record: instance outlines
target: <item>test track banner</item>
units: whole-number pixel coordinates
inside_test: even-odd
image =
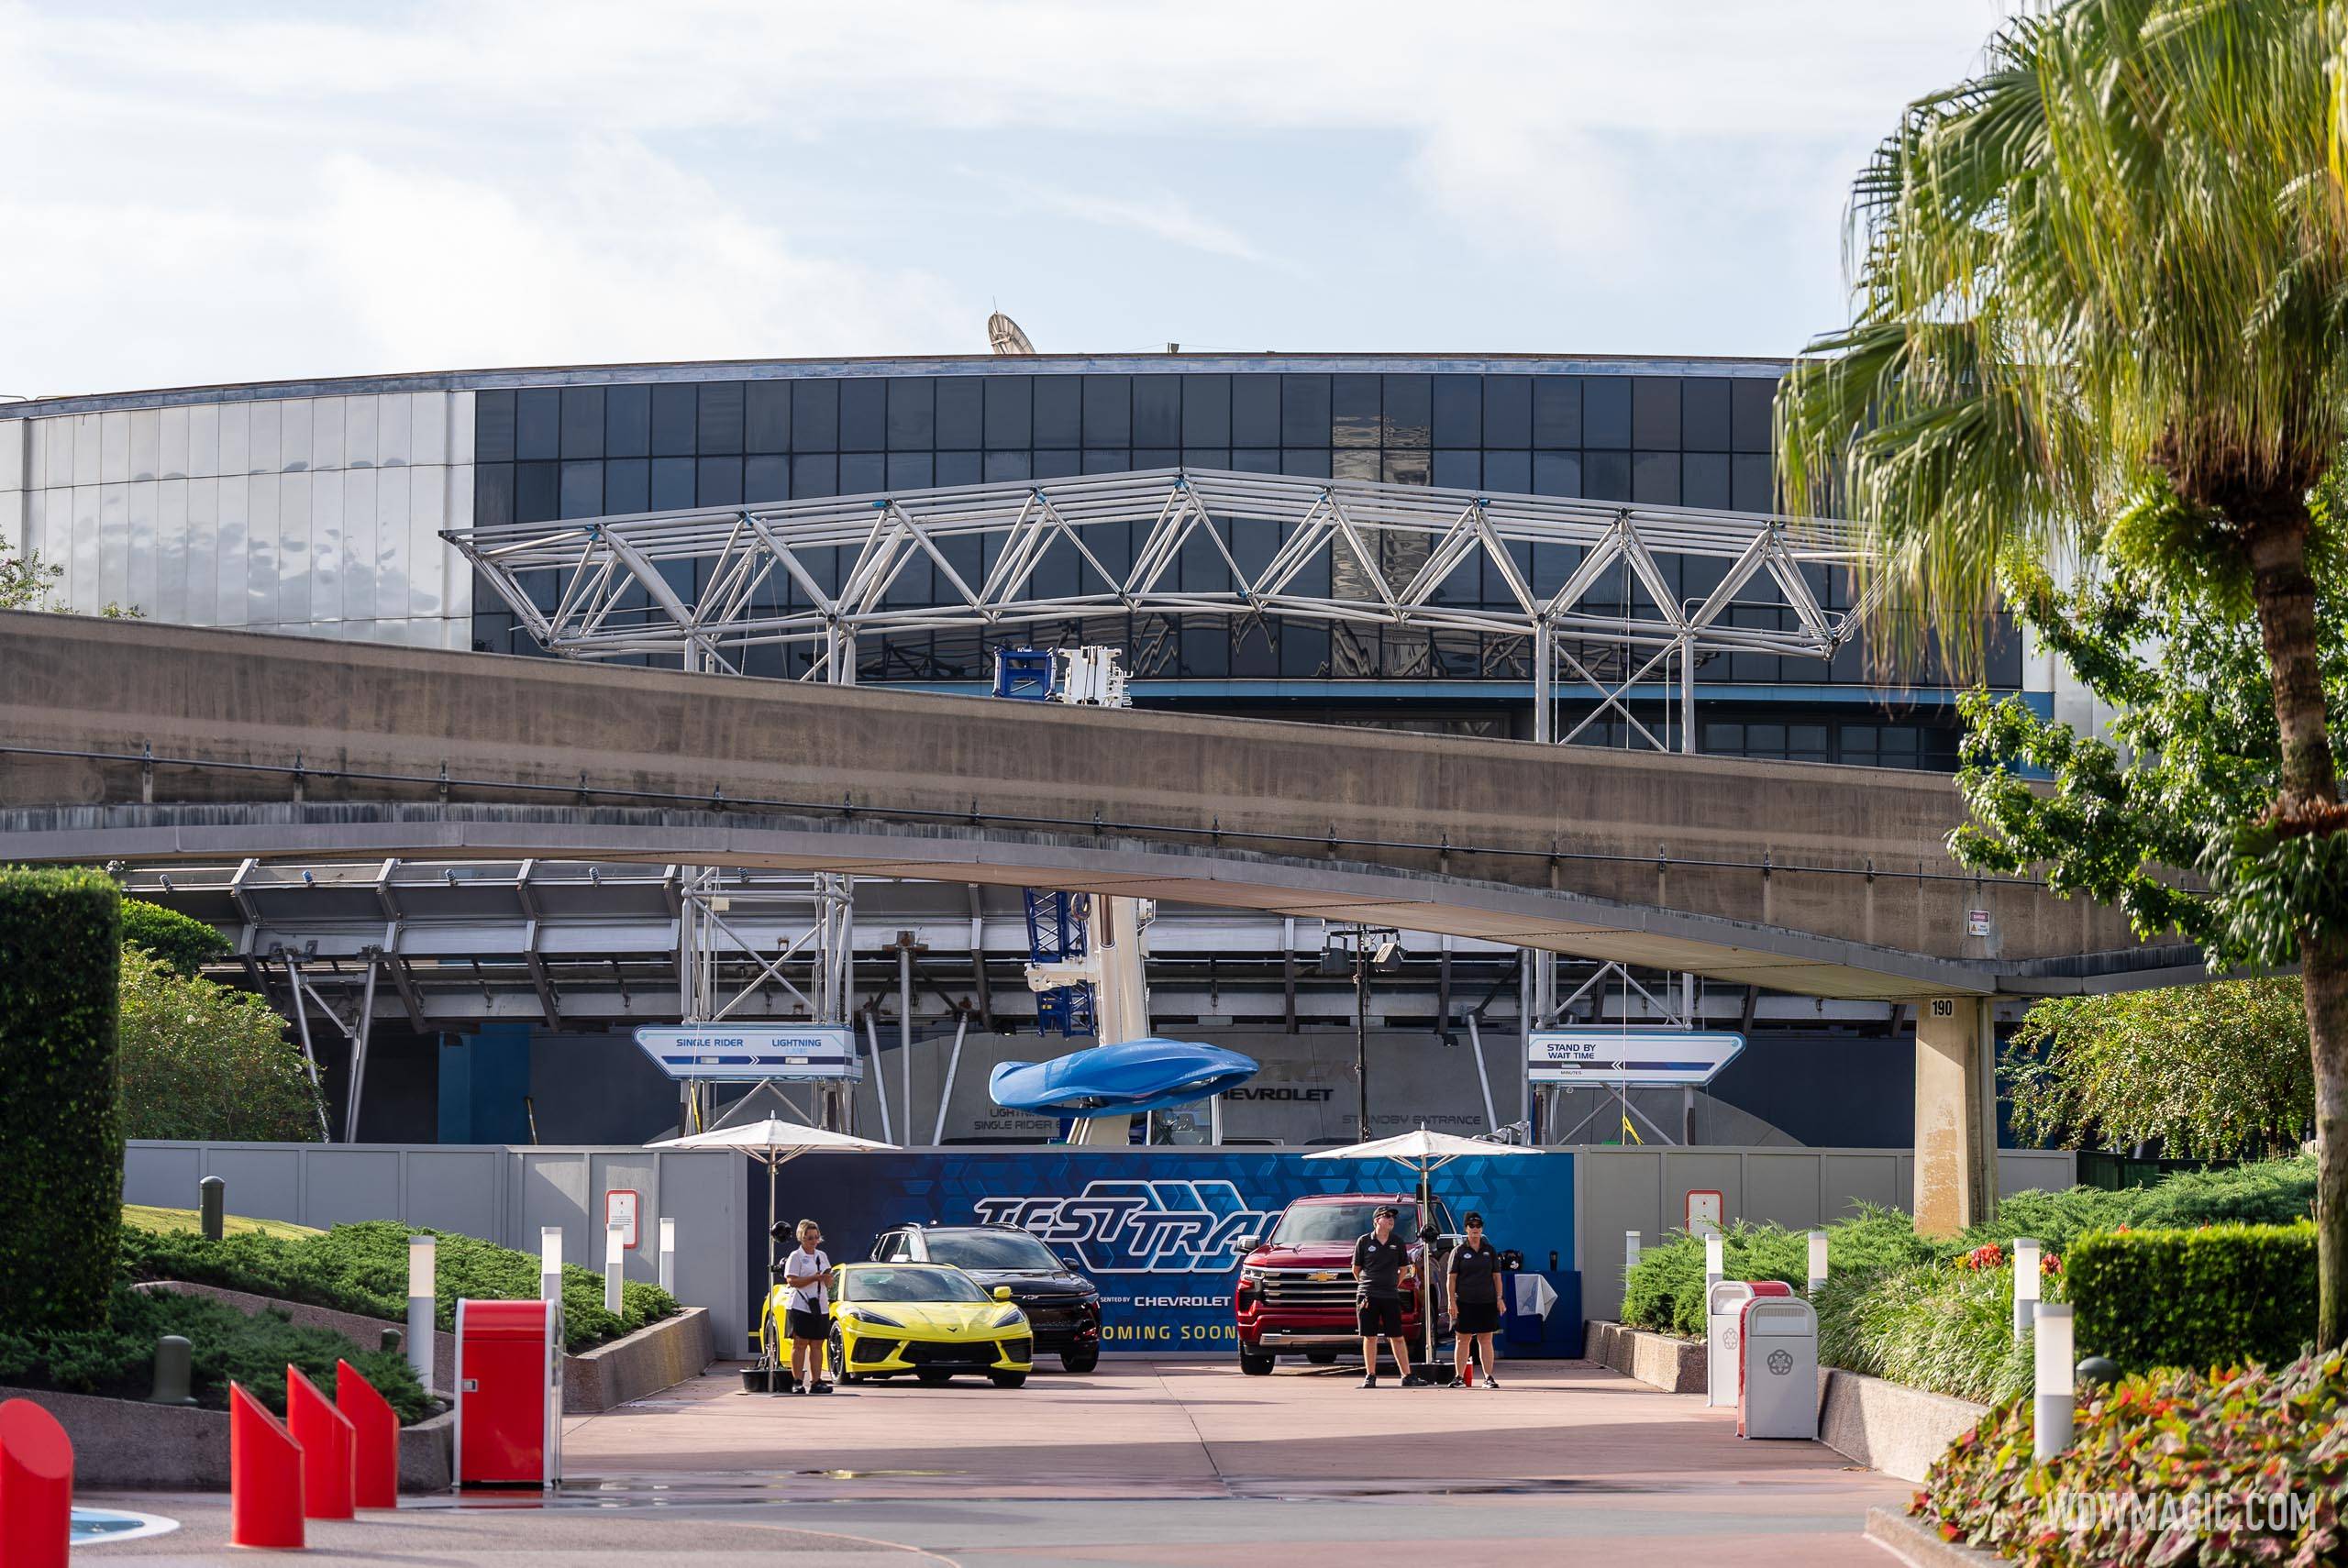
[[[1417,1177],[1407,1166],[1389,1162],[1306,1161],[1301,1151],[1036,1147],[803,1155],[781,1166],[783,1219],[817,1219],[835,1262],[865,1258],[880,1232],[903,1224],[1009,1223],[1030,1231],[1080,1266],[1103,1292],[1104,1349],[1166,1352],[1227,1350],[1235,1340],[1230,1297],[1239,1261],[1238,1238],[1264,1231],[1290,1198],[1316,1193],[1412,1192]],[[1496,1244],[1521,1249],[1528,1259],[1573,1256],[1573,1155],[1558,1154],[1460,1159],[1435,1171],[1431,1188],[1454,1217],[1479,1209]],[[761,1229],[753,1231],[754,1280],[764,1271],[766,1242]],[[764,1204],[751,1205],[763,1227]]]

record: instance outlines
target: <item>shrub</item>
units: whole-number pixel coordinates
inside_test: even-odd
[[[338,1359],[346,1360],[387,1398],[404,1423],[424,1419],[438,1408],[424,1391],[402,1354],[363,1347],[329,1330],[294,1325],[280,1311],[249,1316],[222,1302],[172,1292],[139,1292],[119,1286],[113,1292],[109,1322],[94,1328],[0,1333],[0,1382],[118,1397],[143,1398],[150,1392],[156,1341],[164,1334],[179,1335],[190,1340],[194,1396],[205,1408],[226,1408],[229,1381],[239,1382],[274,1411],[284,1413],[284,1367],[296,1365],[330,1394],[334,1390]]]
[[[1993,1263],[1969,1254],[1880,1275],[1832,1278],[1817,1298],[1821,1363],[1986,1404],[2030,1390],[2032,1376],[2030,1351],[2015,1342],[2011,1330],[2013,1265],[2000,1253]],[[2065,1299],[2065,1280],[2060,1264],[2042,1268],[2042,1295],[2052,1301]]]
[[[2077,1311],[2077,1332],[2080,1353],[2108,1355],[2126,1370],[2288,1363],[2313,1339],[2317,1315],[2316,1242],[2313,1225],[2287,1226],[2221,1225],[2189,1231],[2126,1231],[2084,1238],[2071,1253],[2071,1291]]]
[[[1622,1320],[1643,1327],[1690,1336],[1703,1334],[1703,1241],[1686,1232],[1676,1232],[1660,1245],[1644,1250],[1627,1283]],[[1909,1217],[1895,1210],[1861,1204],[1855,1217],[1827,1226],[1830,1275],[1873,1275],[1942,1255],[1945,1249],[1917,1236]],[[1807,1283],[1808,1235],[1776,1226],[1737,1224],[1723,1233],[1723,1266],[1728,1279],[1779,1279],[1799,1288]]]
[[[182,978],[195,978],[204,961],[228,954],[232,946],[212,925],[142,900],[123,900],[121,944],[160,961]]]
[[[2206,1223],[2288,1224],[2311,1218],[2316,1179],[2316,1162],[2311,1154],[2222,1169],[2176,1175],[2151,1187],[2136,1189],[2125,1223],[2144,1230],[2187,1228]]]
[[[17,1328],[89,1329],[105,1321],[114,1279],[122,1176],[122,1147],[116,1110],[119,899],[115,884],[95,871],[0,868],[0,1322]]]
[[[2348,1360],[2337,1350],[2271,1371],[2254,1366],[2214,1375],[2172,1370],[2122,1379],[2104,1389],[2082,1392],[2073,1448],[2043,1466],[2033,1464],[2032,1401],[2022,1397],[2001,1404],[1935,1461],[1911,1510],[1947,1539],[2057,1568],[2190,1562],[2208,1565],[2337,1562],[2343,1546],[2338,1500],[2348,1488]],[[2173,1521],[2189,1500],[2272,1498],[2279,1494],[2309,1506],[2305,1518],[2268,1531],[2210,1532],[2162,1524],[2163,1505]],[[2151,1512],[2102,1518],[2068,1513],[2057,1500],[2098,1497]]]
[[[120,962],[119,1070],[123,1133],[127,1138],[315,1142],[322,1135],[316,1094],[298,1050],[286,1040],[283,1021],[260,997],[176,973],[167,963],[126,947]]]
[[[126,1231],[123,1239],[123,1269],[133,1279],[176,1279],[227,1287],[398,1321],[405,1320],[407,1242],[413,1233],[437,1236],[437,1327],[452,1331],[457,1299],[532,1299],[540,1292],[537,1258],[468,1236],[382,1220],[341,1225],[314,1238],[292,1239],[256,1233],[230,1235],[215,1243],[194,1233]],[[564,1265],[563,1305],[566,1347],[575,1353],[619,1337],[679,1310],[675,1298],[648,1282],[624,1281],[621,1315],[604,1311],[603,1276],[577,1264]]]

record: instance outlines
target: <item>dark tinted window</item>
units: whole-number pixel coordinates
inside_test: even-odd
[[[1386,444],[1389,447],[1423,448],[1432,445],[1432,377],[1423,374],[1394,374],[1382,377]]]
[[[1631,480],[1629,457],[1627,453],[1591,451],[1583,455],[1582,478],[1582,495],[1592,500],[1630,501]]]
[[[1731,419],[1732,382],[1722,378],[1692,378],[1682,381],[1682,446],[1689,451],[1723,452],[1731,448]]]
[[[556,458],[559,452],[559,390],[548,388],[527,388],[517,391],[515,408],[515,456],[522,460]]]
[[[1627,380],[1618,377],[1591,377],[1583,379],[1583,445],[1588,447],[1625,448],[1631,445],[1631,388]]]
[[[1059,1259],[1039,1240],[1029,1233],[1007,1231],[931,1231],[925,1237],[929,1260],[965,1269],[1015,1270],[1060,1272]]]
[[[1489,492],[1519,495],[1532,493],[1534,490],[1531,472],[1531,453],[1523,450],[1490,450],[1485,453],[1481,487]]]
[[[839,383],[839,449],[843,452],[879,452],[885,447],[887,382],[878,378],[850,379]]]
[[[743,501],[748,503],[773,502],[790,499],[789,458],[779,455],[755,455],[747,458],[744,469]]]
[[[792,449],[796,453],[837,451],[839,444],[839,383],[826,380],[811,380],[792,382],[791,419]],[[794,466],[794,493],[805,493],[799,485]],[[829,489],[814,493],[830,494]]]
[[[1433,440],[1438,447],[1468,447],[1482,444],[1482,379],[1474,375],[1446,374],[1433,378]]]
[[[1287,447],[1322,447],[1331,444],[1330,377],[1314,374],[1288,374],[1280,377],[1282,411],[1281,444]]]
[[[702,506],[738,504],[742,501],[743,460],[739,456],[712,456],[700,458],[698,466],[696,504]]]
[[[662,384],[652,386],[652,450],[655,456],[687,456],[695,452],[698,402],[697,389],[692,385]]]
[[[1271,1244],[1290,1246],[1333,1242],[1350,1242],[1374,1231],[1376,1202],[1321,1203],[1293,1205],[1282,1213],[1268,1240]],[[1406,1239],[1414,1239],[1418,1226],[1415,1203],[1392,1204],[1398,1212],[1393,1233]]]
[[[1182,377],[1183,445],[1224,447],[1231,444],[1232,377],[1227,376],[1186,374]]]
[[[997,374],[985,377],[985,445],[991,448],[1024,448],[1032,443],[1032,377]]]
[[[1631,500],[1642,503],[1662,505],[1680,504],[1680,456],[1675,452],[1639,452],[1633,457]]]
[[[887,446],[892,452],[932,449],[936,444],[935,381],[925,377],[890,378],[886,382],[887,414]]]
[[[604,455],[614,458],[641,458],[649,455],[651,390],[648,385],[615,385],[605,390]]]
[[[1333,443],[1338,447],[1377,447],[1382,444],[1383,434],[1381,378],[1369,374],[1339,374],[1331,378]]]
[[[1682,505],[1726,511],[1733,505],[1731,480],[1731,459],[1724,453],[1689,452],[1682,458]]]
[[[1732,427],[1733,449],[1740,452],[1766,453],[1770,450],[1772,407],[1776,382],[1757,378],[1735,380],[1732,384]]]
[[[598,387],[577,387],[562,389],[560,451],[564,458],[593,458],[604,456],[604,389]]]
[[[1034,443],[1036,447],[1076,447],[1081,444],[1082,392],[1081,378],[1071,376],[1040,376],[1034,379]]]
[[[510,462],[515,457],[515,393],[509,390],[478,392],[475,400],[475,460],[480,463]]]
[[[1485,378],[1484,393],[1484,445],[1489,447],[1523,447],[1531,446],[1531,378],[1523,376],[1498,375]]]
[[[1120,375],[1090,375],[1082,378],[1083,413],[1083,445],[1092,447],[1124,447],[1132,444],[1132,377]]]
[[[707,455],[735,455],[743,451],[745,389],[741,382],[709,382],[699,387],[697,450]]]
[[[1136,447],[1176,447],[1181,444],[1181,378],[1172,375],[1139,375],[1132,379],[1132,439]]]
[[[1235,447],[1268,447],[1280,445],[1280,397],[1279,378],[1267,374],[1233,376],[1231,382],[1232,445]]]
[[[791,488],[792,500],[837,495],[837,458],[828,454],[814,455],[794,455],[792,459]],[[794,422],[798,405],[794,404]]]
[[[1679,445],[1679,386],[1676,379],[1642,377],[1633,380],[1633,446],[1643,450],[1676,449]]]
[[[746,393],[745,447],[751,453],[781,453],[790,449],[791,386],[787,381],[756,381],[748,384]]]
[[[650,510],[649,494],[649,463],[643,458],[608,459],[604,466],[604,510],[611,514],[628,514]]]
[[[604,463],[596,460],[573,460],[562,462],[559,484],[560,515],[565,518],[593,517],[605,512],[604,502]]]
[[[935,392],[936,443],[941,449],[977,449],[983,445],[983,423],[984,384],[976,377],[950,377],[938,379]]]
[[[1582,444],[1582,382],[1576,377],[1546,376],[1534,379],[1533,385],[1533,446],[1550,448],[1576,448]]]
[[[517,523],[547,522],[559,516],[559,463],[549,462],[523,462],[515,465],[515,518]]]
[[[685,510],[696,505],[695,483],[696,459],[689,458],[663,457],[651,459],[650,509],[656,511]]]

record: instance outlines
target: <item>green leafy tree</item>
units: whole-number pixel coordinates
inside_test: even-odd
[[[1930,626],[1960,663],[1975,658],[2005,569],[2089,552],[2257,630],[2276,725],[2276,765],[2259,808],[2221,823],[2182,860],[2209,878],[2213,947],[2302,971],[2318,1124],[2322,1343],[2348,1342],[2348,840],[2325,699],[2317,574],[2344,542],[2310,495],[2348,437],[2348,197],[2331,157],[2342,11],[2297,0],[2072,0],[2010,22],[1991,39],[1977,75],[1913,104],[1855,182],[1852,217],[1854,318],[1797,364],[1778,403],[1780,479],[1789,506],[1844,512],[1866,530],[1891,627]]]
[[[204,961],[228,954],[232,945],[214,927],[186,915],[144,900],[125,898],[122,904],[123,942],[127,948],[135,948],[167,964],[173,972],[185,978],[195,978]]]
[[[0,537],[0,610],[25,610],[40,608],[62,575],[62,569],[44,562],[33,552],[15,548]]]
[[[259,997],[176,972],[169,962],[127,945],[122,956],[118,1045],[120,1121],[126,1138],[240,1141],[316,1141],[320,1135],[319,1101],[298,1050],[286,1040],[283,1021]]]
[[[2046,999],[2032,1006],[2011,1043],[2005,1070],[2016,1136],[2033,1143],[2079,1147],[2159,1143],[2171,1156],[2214,1158],[2287,1154],[2307,1136],[2313,1112],[2309,1052],[2301,988],[2294,978],[2276,977],[2089,997]]]

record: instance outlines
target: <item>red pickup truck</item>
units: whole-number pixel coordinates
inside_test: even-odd
[[[1310,1362],[1324,1364],[1360,1352],[1352,1261],[1355,1242],[1373,1230],[1375,1209],[1382,1204],[1397,1208],[1396,1233],[1410,1240],[1412,1262],[1402,1274],[1406,1337],[1415,1352],[1425,1343],[1421,1310],[1421,1277],[1426,1267],[1426,1246],[1417,1239],[1422,1221],[1415,1195],[1374,1194],[1313,1195],[1291,1201],[1265,1235],[1240,1238],[1243,1258],[1234,1296],[1240,1369],[1251,1376],[1271,1374],[1279,1356],[1301,1354]],[[1434,1203],[1436,1227],[1444,1235],[1452,1233],[1451,1219],[1439,1199]],[[1437,1340],[1446,1335],[1448,1313],[1438,1299],[1435,1306]],[[1443,1282],[1438,1276],[1428,1284],[1438,1297]]]

